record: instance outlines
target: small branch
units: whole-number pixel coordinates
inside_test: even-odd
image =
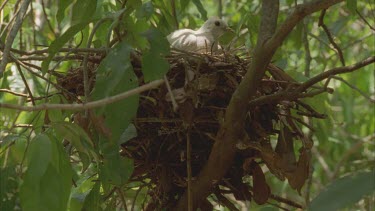
[[[88,59],[89,54],[87,51],[84,57],[82,66],[83,66],[84,91],[85,101],[86,103],[89,102],[89,95],[90,93],[89,84],[88,67],[87,69]],[[89,49],[91,45],[93,38],[97,30],[100,26],[100,25],[104,23],[105,21],[110,20],[109,18],[105,18],[98,21],[93,28],[88,39],[86,48]]]
[[[104,54],[110,49],[106,48],[102,47],[103,48],[62,48],[58,51],[60,52],[64,52],[79,53],[87,53],[85,52],[92,53],[97,53]],[[11,51],[18,54],[23,55],[28,55],[43,54],[48,53],[48,48],[43,49],[39,50],[31,51],[24,51],[12,48]]]
[[[305,54],[305,65],[304,72],[306,77],[310,77],[310,66],[312,58],[311,56],[309,44],[308,35],[308,24],[306,20],[307,19],[304,19],[303,24],[303,39]]]
[[[333,173],[331,176],[331,180],[335,179],[338,176],[340,169],[349,157],[353,154],[360,150],[363,145],[364,144],[372,140],[374,141],[375,139],[375,134],[368,136],[361,139],[357,139],[359,140],[354,144],[351,147],[342,157],[341,155],[341,159],[335,166],[335,168]]]
[[[50,30],[53,34],[56,39],[56,34],[54,30],[50,21],[46,12],[44,1],[45,0],[41,0],[42,10],[43,10],[44,18],[46,19],[48,26]]]
[[[32,94],[32,92],[23,73],[19,64],[17,63],[16,62],[17,69],[20,74],[21,77],[23,82],[30,97],[32,104],[33,105],[35,106],[35,103],[34,98]]]
[[[331,78],[338,80],[344,83],[351,88],[361,94],[361,95],[372,103],[375,103],[375,99],[374,99],[369,96],[364,92],[357,87],[351,84],[347,81],[341,77],[337,76],[332,76]]]
[[[314,153],[314,157],[316,157],[321,165],[321,166],[325,172],[328,178],[332,178],[333,174],[324,158],[316,147],[313,147],[312,150],[313,155]]]
[[[375,27],[372,26],[362,15],[357,9],[356,12],[360,17],[366,24],[371,30],[375,31]]]
[[[293,206],[293,207],[302,209],[303,208],[302,205],[299,204],[291,200],[283,198],[279,196],[272,194],[271,193],[270,198],[276,201],[281,202],[288,205]]]
[[[0,89],[0,92],[3,92],[11,94],[16,96],[27,97],[29,96],[26,94],[14,92],[10,90],[6,89]]]
[[[177,103],[174,95],[171,89],[171,88],[170,84],[166,75],[164,75],[164,79],[169,95],[170,95],[173,108],[173,111],[176,112],[177,112],[178,108],[178,104]]]
[[[190,133],[190,129],[188,129],[186,137],[186,145],[187,151],[186,149],[187,159],[187,182],[188,200],[188,211],[193,211],[194,203],[193,205],[192,190],[192,177],[191,158],[191,150]]]
[[[314,1],[308,2],[297,6],[291,15],[289,15],[287,19],[284,22],[279,28],[274,35],[268,42],[269,47],[271,48],[275,48],[279,47],[288,35],[292,30],[304,17],[320,10],[329,8],[331,6],[341,2],[345,0],[316,0]]]
[[[340,67],[331,69],[313,77],[308,80],[301,85],[297,90],[297,91],[302,92],[306,90],[308,88],[321,81],[330,77],[331,76],[344,73],[352,72],[363,67],[375,62],[375,56],[372,56],[355,64],[348,66]]]
[[[119,195],[121,201],[123,205],[125,211],[128,211],[125,197],[123,193],[123,192],[119,186],[118,188],[117,186],[116,191]]]
[[[91,109],[107,105],[124,99],[129,97],[151,89],[153,89],[159,86],[164,83],[164,80],[160,79],[141,86],[123,93],[106,98],[99,100],[81,104],[42,104],[34,106],[24,106],[4,103],[0,103],[0,108],[4,108],[13,109],[24,111],[32,111],[51,110],[55,109],[66,110],[80,110]]]
[[[176,30],[179,29],[178,19],[177,16],[176,11],[176,7],[175,0],[171,0],[170,2],[171,2],[172,13],[173,19],[175,23],[175,28]]]
[[[322,27],[326,34],[330,42],[333,46],[337,52],[340,60],[343,66],[345,66],[345,62],[343,54],[341,49],[338,45],[334,40],[332,35],[328,28],[324,23],[324,18],[326,11],[326,9],[323,9],[319,18],[319,21],[318,26]]]
[[[22,4],[21,4],[19,12],[16,18],[15,22],[7,35],[6,39],[3,53],[2,60],[0,64],[0,78],[2,77],[3,73],[5,70],[6,66],[8,63],[10,59],[10,50],[14,40],[16,36],[18,31],[22,25],[23,19],[27,11],[27,9],[31,1],[32,0],[23,0]]]

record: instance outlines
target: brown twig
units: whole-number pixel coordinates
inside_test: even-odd
[[[356,91],[361,94],[361,95],[372,103],[375,103],[375,99],[374,99],[369,96],[364,92],[357,87],[351,84],[347,81],[341,77],[337,76],[332,76],[331,78],[338,80],[344,83],[352,89]]]
[[[291,200],[284,198],[281,197],[273,194],[272,195],[271,193],[270,198],[276,201],[281,202],[288,205],[293,206],[293,207],[302,209],[303,208],[302,205],[299,204]]]
[[[304,91],[313,85],[317,83],[334,75],[341,74],[345,73],[352,72],[363,67],[375,62],[375,56],[372,56],[359,62],[349,66],[339,67],[331,69],[315,76],[311,78],[305,82],[298,88],[297,87],[297,92],[302,92]]]
[[[119,195],[119,197],[123,205],[125,211],[128,211],[126,202],[124,194],[120,187],[118,187],[117,186],[116,191]]]
[[[11,94],[16,96],[27,97],[29,96],[26,94],[14,92],[10,90],[6,89],[0,89],[0,92],[3,92]]]
[[[17,69],[21,77],[27,91],[29,96],[30,96],[30,98],[33,106],[34,105],[35,107],[35,103],[33,95],[31,90],[23,73],[19,64],[17,63],[16,62]]]
[[[322,27],[326,34],[330,42],[336,50],[338,54],[340,60],[343,66],[345,66],[345,62],[343,54],[341,49],[338,45],[334,40],[332,35],[328,28],[324,23],[324,18],[326,11],[326,9],[323,9],[320,14],[318,26]]]
[[[53,34],[56,39],[56,34],[54,30],[50,21],[46,12],[44,1],[45,0],[41,0],[42,9],[44,16],[45,19],[50,30]]]
[[[176,7],[175,0],[171,0],[170,2],[171,2],[172,13],[173,19],[175,23],[175,28],[176,30],[179,29],[178,19],[177,18]]]
[[[360,150],[363,144],[365,144],[365,143],[375,139],[375,134],[372,134],[372,135],[365,137],[362,139],[358,139],[356,143],[352,145],[348,151],[346,151],[339,161],[335,166],[333,173],[330,178],[331,180],[336,179],[340,171],[340,169],[347,159],[353,154]]]
[[[6,108],[19,110],[26,111],[33,111],[50,110],[54,109],[67,110],[82,110],[95,108],[107,105],[124,99],[129,97],[140,93],[144,91],[152,89],[157,87],[164,83],[164,80],[160,79],[141,86],[136,88],[117,95],[106,98],[99,100],[81,104],[42,104],[34,106],[24,106],[4,103],[0,103],[0,108]]]
[[[360,17],[366,24],[371,30],[375,31],[375,27],[374,27],[364,18],[360,12],[356,9],[356,12]]]
[[[174,95],[171,88],[170,84],[166,75],[164,75],[164,79],[169,95],[170,95],[173,108],[173,111],[176,112],[177,112],[178,108],[178,104],[177,103]]]
[[[186,136],[186,148],[187,148],[186,152],[187,160],[186,158],[187,164],[187,182],[188,200],[188,211],[193,211],[194,203],[193,205],[192,190],[192,176],[191,157],[191,150],[190,133],[190,129],[188,129]]]

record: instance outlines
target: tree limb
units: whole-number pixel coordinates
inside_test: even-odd
[[[355,64],[348,66],[340,67],[331,69],[322,73],[311,78],[305,82],[297,89],[299,92],[303,92],[304,91],[308,88],[321,81],[330,77],[331,76],[344,73],[353,72],[353,71],[358,69],[375,62],[375,56],[372,56]]]
[[[217,140],[213,147],[206,165],[204,167],[197,178],[193,183],[192,191],[194,207],[196,209],[201,201],[205,199],[210,194],[211,190],[221,179],[225,174],[232,163],[236,152],[236,145],[237,141],[241,136],[243,132],[243,126],[246,115],[248,102],[255,93],[257,88],[274,53],[294,27],[300,21],[306,16],[312,13],[329,7],[344,0],[319,0],[299,5],[274,34],[276,25],[277,15],[274,11],[278,7],[273,0],[263,0],[262,7],[268,6],[270,9],[262,9],[262,13],[261,25],[259,31],[257,45],[255,49],[253,60],[244,78],[233,94],[225,114],[225,120],[217,135]],[[187,206],[187,192],[185,192],[178,202],[174,210],[186,210]],[[272,36],[269,40],[267,36]]]

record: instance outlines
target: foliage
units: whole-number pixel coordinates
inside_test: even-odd
[[[133,69],[131,57],[138,53],[144,79],[147,83],[162,78],[171,67],[165,58],[171,52],[165,36],[179,27],[198,28],[208,17],[222,14],[236,34],[224,34],[219,42],[232,48],[245,48],[250,57],[257,41],[262,1],[232,1],[182,0],[178,1],[156,0],[151,1],[131,0],[75,0],[57,1],[32,1],[22,22],[22,26],[12,44],[11,59],[0,79],[0,103],[34,106],[44,104],[69,104],[77,100],[85,103],[110,97],[139,87],[138,75]],[[145,208],[148,198],[147,181],[141,184],[130,180],[134,168],[133,161],[120,155],[120,145],[135,135],[131,121],[136,115],[139,103],[139,95],[134,95],[126,99],[90,110],[77,111],[60,109],[36,111],[24,111],[0,107],[0,210],[104,210],[123,209],[140,210]],[[268,172],[265,177],[273,192],[307,208],[311,198],[315,198],[308,207],[312,210],[324,209],[320,205],[326,205],[326,210],[343,208],[369,210],[374,208],[373,185],[369,180],[373,178],[374,160],[375,118],[374,111],[375,83],[374,74],[375,64],[370,64],[357,71],[332,78],[328,84],[335,92],[322,94],[304,101],[329,117],[322,120],[302,120],[312,125],[315,131],[304,128],[305,135],[313,137],[315,145],[312,150],[313,162],[312,175],[300,195]],[[300,83],[328,69],[343,66],[334,47],[323,29],[318,24],[320,12],[309,16],[299,23],[273,57],[273,63],[283,69]],[[328,9],[323,20],[341,50],[347,66],[375,54],[374,33],[374,5],[369,1],[346,1]],[[24,1],[9,0],[1,2],[0,29],[0,49],[2,53],[17,10]],[[71,85],[82,91],[82,98],[68,93],[73,90],[62,90],[61,76],[68,76],[73,70],[86,71],[80,82],[70,81]],[[282,23],[294,8],[295,2],[302,3],[306,1],[281,0],[278,23]],[[250,203],[252,208],[259,210],[268,209],[264,206]],[[96,84],[89,80],[83,85],[84,78],[90,79],[95,74]],[[237,208],[250,205],[238,201]],[[84,93],[87,87],[94,89],[90,94]],[[338,202],[330,207],[328,202]],[[340,191],[352,189],[351,193]],[[210,200],[215,201],[213,195]]]

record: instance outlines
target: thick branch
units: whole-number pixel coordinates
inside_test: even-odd
[[[311,2],[298,6],[282,25],[274,35],[273,33],[276,26],[277,15],[274,11],[275,6],[270,3],[276,4],[273,0],[264,0],[261,7],[268,6],[274,9],[262,9],[262,17],[261,24],[258,36],[259,37],[252,62],[244,78],[236,90],[233,94],[225,115],[225,120],[218,133],[217,138],[209,157],[208,161],[193,184],[192,191],[194,208],[196,209],[200,202],[204,200],[210,193],[212,188],[220,181],[225,174],[232,163],[236,152],[236,144],[243,134],[243,126],[247,111],[248,102],[255,93],[257,88],[274,53],[297,23],[306,16],[312,13],[329,7],[344,0],[319,0]],[[185,192],[176,206],[175,210],[186,210],[187,206],[187,192]],[[273,37],[269,41],[268,38],[269,35]],[[272,10],[274,14],[269,14]]]
[[[35,106],[24,106],[4,103],[0,103],[0,108],[6,108],[19,110],[24,111],[31,111],[50,110],[54,109],[65,110],[82,110],[95,108],[110,104],[124,99],[129,97],[140,93],[157,87],[164,83],[164,79],[159,79],[161,80],[156,80],[147,84],[117,95],[106,98],[100,100],[94,101],[84,104],[42,104]]]
[[[270,48],[276,48],[280,46],[287,36],[297,24],[298,23],[306,16],[323,9],[326,9],[335,4],[342,2],[344,0],[315,0],[317,1],[308,2],[297,6],[293,13],[291,14],[279,28],[271,39],[272,40],[269,40],[268,44]]]

